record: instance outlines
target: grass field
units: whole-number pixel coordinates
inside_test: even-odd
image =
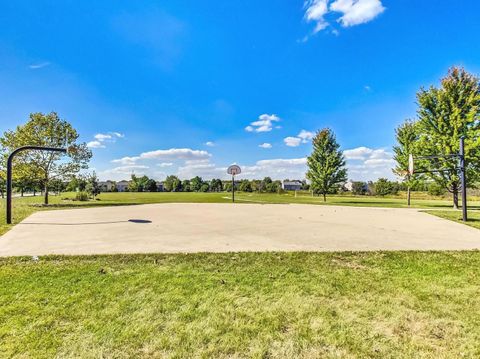
[[[424,212],[426,212],[433,215],[460,223],[465,224],[462,220],[462,211],[446,210],[440,210],[442,211],[434,210],[428,210]],[[465,223],[468,225],[480,229],[480,211],[469,211],[468,216],[468,221]]]
[[[239,357],[275,358],[298,357],[355,358],[359,357],[394,358],[471,358],[480,356],[480,252],[472,252],[315,253],[256,253],[104,256],[90,257],[42,257],[37,263],[30,258],[0,259],[0,357],[36,358],[69,357],[94,358],[183,357]]]
[[[42,200],[41,196],[33,197],[14,198],[13,219],[15,225],[32,213],[39,210],[63,209],[90,206],[101,206],[130,205],[152,203],[192,202],[199,203],[231,203],[231,194],[223,192],[219,193],[170,193],[166,192],[160,193],[126,193],[103,193],[98,196],[98,200],[85,202],[73,201],[74,193],[68,193],[50,197],[50,205],[45,207],[41,206]],[[284,194],[248,193],[236,193],[237,203],[272,203],[285,204],[289,203],[308,204],[377,207],[407,208],[404,194],[394,197],[344,196],[328,196],[326,204],[321,197],[313,197],[307,193],[301,193],[296,196],[292,192]],[[435,209],[451,209],[451,201],[446,199],[427,196],[423,193],[413,193],[412,208]],[[5,209],[5,201],[3,198],[0,202],[0,235],[6,232],[11,226],[6,225],[4,213]],[[470,207],[474,210],[480,209],[480,202],[477,197],[470,202]],[[450,211],[445,214],[445,218],[449,218],[454,212]],[[440,212],[435,211],[435,214],[440,215]]]

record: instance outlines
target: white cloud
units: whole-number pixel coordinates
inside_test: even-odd
[[[48,66],[52,63],[48,62],[41,62],[43,63],[39,63],[28,65],[29,69],[35,70],[36,69],[40,69]]]
[[[314,133],[309,131],[304,130],[300,130],[302,131],[296,136],[299,137],[301,140],[302,138],[302,143],[306,143],[314,137],[315,135]]]
[[[130,165],[135,164],[140,160],[208,160],[212,155],[206,151],[200,150],[194,150],[187,148],[172,148],[167,150],[156,150],[142,153],[138,156],[129,156],[118,159],[115,159],[110,162],[114,163],[118,163],[126,165]]]
[[[306,158],[296,158],[292,159],[270,159],[257,161],[254,166],[241,166],[242,170],[241,178],[260,179],[267,176],[271,177],[273,179],[278,179],[282,180],[287,178],[292,179],[304,179],[307,168],[306,164],[307,162]]]
[[[314,34],[329,27],[330,23],[325,19],[327,15],[334,13],[339,13],[342,15],[335,20],[343,27],[349,27],[369,22],[385,11],[385,7],[382,4],[381,0],[307,0],[305,3],[305,18],[307,22],[315,22],[315,27],[312,33]],[[333,29],[331,34],[338,35],[338,30]],[[308,36],[303,38],[302,42],[308,41]]]
[[[124,165],[134,165],[140,157],[138,156],[134,156],[132,157],[124,157],[120,159],[115,159],[110,162],[114,163],[118,163]]]
[[[307,143],[313,138],[315,134],[313,132],[307,131],[302,129],[298,135],[294,137],[292,136],[287,137],[284,139],[284,143],[288,146],[292,147],[296,147],[300,145],[302,143]]]
[[[329,24],[324,18],[328,11],[328,0],[310,0],[305,3],[306,8],[305,17],[306,21],[312,21],[316,22],[316,26],[312,33],[316,33],[326,28]]]
[[[105,145],[103,144],[99,141],[95,140],[96,141],[91,141],[87,143],[87,147],[90,148],[105,148]]]
[[[134,173],[138,175],[142,175],[146,174],[146,170],[150,168],[149,166],[141,165],[129,165],[125,166],[121,166],[108,169],[99,173],[99,177],[107,179],[118,180],[129,176]]]
[[[201,150],[193,150],[189,148],[172,148],[167,150],[156,150],[142,153],[139,157],[142,159],[153,159],[172,160],[176,160],[180,159],[184,160],[207,159],[212,156],[207,151]]]
[[[348,27],[365,23],[371,21],[385,10],[385,8],[382,4],[381,0],[335,0],[330,6],[330,11],[339,12],[343,14],[337,21],[344,27]]]
[[[250,125],[246,126],[245,129],[248,132],[269,132],[272,130],[273,126],[273,122],[277,122],[281,120],[280,119],[277,115],[273,114],[269,115],[267,114],[263,114],[259,116],[258,120],[251,122]],[[278,127],[277,125],[276,128]]]
[[[286,137],[285,139],[284,137],[284,142],[287,146],[291,147],[295,147],[299,146],[302,140],[300,138],[296,137]]]
[[[211,141],[207,141],[205,144],[206,146],[213,147],[215,146],[215,143]]]
[[[112,135],[108,134],[103,134],[99,133],[95,135],[94,138],[99,141],[104,141],[112,138]]]
[[[163,168],[165,167],[169,167],[173,166],[173,163],[169,162],[163,162],[156,165]]]
[[[115,143],[117,138],[124,138],[124,135],[120,133],[116,132],[111,132],[109,133],[104,134],[102,133],[98,133],[94,135],[94,140],[87,143],[88,148],[104,148],[106,147],[105,143]]]
[[[373,149],[366,147],[362,146],[353,149],[345,150],[343,153],[347,160],[356,160],[379,159],[387,159],[392,158],[392,154],[388,152],[384,149]]]
[[[258,146],[265,149],[269,149],[272,148],[272,145],[269,143],[263,143]]]
[[[343,152],[347,162],[348,174],[350,179],[355,180],[375,180],[381,177],[385,177],[391,179],[395,179],[392,169],[395,163],[393,159],[393,154],[384,149],[385,148],[374,149],[362,146],[352,149],[346,150]]]

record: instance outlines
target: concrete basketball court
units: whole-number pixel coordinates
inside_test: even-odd
[[[395,250],[455,250],[480,248],[480,234],[479,230],[410,209],[364,208],[310,205],[210,204],[150,204],[146,205],[46,211],[34,213],[0,238],[0,256],[62,254],[78,254],[208,252],[251,251],[348,251]]]

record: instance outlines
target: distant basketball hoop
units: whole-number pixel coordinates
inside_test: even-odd
[[[229,174],[233,176],[237,175],[241,173],[241,168],[237,165],[230,165],[227,170],[227,174]]]
[[[237,165],[230,165],[227,170],[227,174],[233,175],[232,176],[232,202],[236,201],[235,200],[235,176],[240,174],[241,172],[241,168]]]

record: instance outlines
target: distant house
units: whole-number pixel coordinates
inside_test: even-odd
[[[125,192],[127,190],[129,183],[129,181],[123,180],[116,183],[116,187],[119,193],[120,192]]]
[[[292,191],[301,190],[302,186],[302,182],[297,180],[294,180],[290,181],[284,180],[282,183],[282,189],[288,191]]]
[[[368,184],[362,181],[354,181],[350,180],[346,182],[345,182],[343,186],[345,190],[350,191],[350,192],[354,191],[354,187],[356,186],[355,191],[359,192],[367,192],[368,190]]]
[[[103,192],[111,192],[115,187],[115,182],[108,180],[106,181],[100,181],[99,183],[100,191]]]
[[[350,180],[346,182],[343,186],[347,191],[352,191],[353,187],[353,185],[354,181]]]
[[[164,186],[163,182],[157,181],[156,180],[157,191],[159,192],[163,192],[164,190]]]

